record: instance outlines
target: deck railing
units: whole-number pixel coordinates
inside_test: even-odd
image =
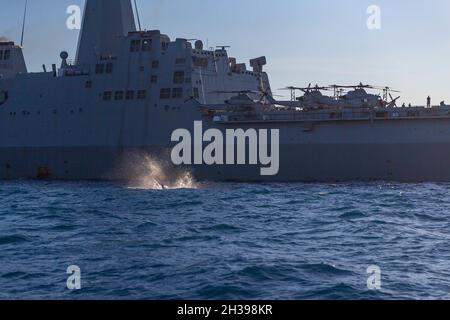
[[[423,119],[437,119],[450,118],[450,107],[422,108],[402,108],[376,109],[360,108],[352,110],[338,110],[334,111],[328,110],[306,111],[283,111],[259,112],[227,112],[214,114],[214,122],[230,123],[249,122],[319,122],[342,121],[369,121],[392,120]]]

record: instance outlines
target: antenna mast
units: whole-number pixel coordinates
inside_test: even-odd
[[[23,47],[24,37],[25,27],[27,11],[28,0],[25,0],[25,5],[23,19],[22,29],[21,40],[21,47]]]
[[[138,23],[139,31],[142,31],[141,26],[139,11],[137,4],[137,0],[134,0],[134,2],[136,13]]]

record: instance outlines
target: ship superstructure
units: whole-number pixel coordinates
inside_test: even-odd
[[[131,154],[144,153],[170,164],[170,151],[174,144],[171,138],[173,131],[182,127],[193,131],[194,122],[202,121],[205,129],[217,129],[222,132],[230,129],[279,130],[280,169],[276,175],[262,176],[258,166],[242,164],[232,166],[195,164],[188,168],[199,179],[222,181],[351,181],[355,180],[450,181],[450,171],[446,165],[450,160],[450,108],[444,104],[433,108],[415,107],[398,107],[389,87],[383,88],[383,97],[366,92],[372,87],[366,85],[288,88],[302,91],[304,96],[286,101],[274,100],[268,76],[264,69],[266,58],[261,57],[250,60],[250,68],[228,55],[227,47],[205,48],[201,40],[172,39],[158,30],[142,31],[136,29],[130,0],[87,0],[75,62],[71,65],[68,52],[62,52],[60,65],[36,74],[28,72],[24,61],[21,47],[9,42],[0,42],[0,179],[36,178],[106,180],[127,179],[138,164],[133,162]],[[326,95],[321,92],[333,90],[335,95]],[[132,162],[117,170],[128,159]]]

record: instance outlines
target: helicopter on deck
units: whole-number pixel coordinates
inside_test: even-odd
[[[336,99],[338,99],[343,106],[352,108],[359,107],[373,108],[380,107],[378,108],[389,107],[397,107],[396,102],[401,97],[393,98],[390,92],[400,92],[388,87],[379,87],[360,83],[359,85],[353,86],[339,86],[335,85],[331,86],[335,89],[352,89],[345,94],[337,96]],[[383,97],[380,95],[368,93],[367,90],[383,90]],[[388,97],[390,97],[391,101],[388,101]]]
[[[300,102],[300,106],[303,108],[314,109],[320,109],[328,107],[336,107],[338,104],[337,100],[332,97],[322,94],[322,91],[330,91],[330,87],[321,87],[317,85],[312,88],[310,83],[307,87],[303,88],[299,87],[288,87],[284,89],[291,90],[298,90],[304,93],[302,97],[295,98],[296,101]]]
[[[316,85],[314,87],[310,84],[306,87],[288,87],[279,90],[291,90],[291,96],[296,100],[286,101],[276,100],[270,91],[256,91],[252,90],[236,91],[215,91],[211,93],[226,94],[235,94],[221,104],[203,106],[209,111],[244,112],[262,112],[281,107],[288,110],[301,110],[305,111],[312,110],[335,109],[356,108],[382,108],[397,107],[396,101],[401,97],[394,98],[390,92],[400,92],[388,87],[380,87],[361,84],[348,86],[338,85],[332,85],[324,87]],[[383,90],[383,97],[380,95],[368,93],[367,90]],[[324,95],[321,91],[334,91],[334,96]],[[301,91],[304,95],[295,98],[295,91]],[[259,96],[259,100],[254,98]]]
[[[275,101],[271,92],[269,91],[241,90],[243,91],[215,91],[210,93],[221,94],[235,94],[221,104],[209,104],[204,106],[210,111],[221,111],[244,112],[263,111],[269,108]],[[255,99],[251,97],[259,97],[259,99]]]
[[[378,87],[359,83],[361,84],[348,86],[338,85],[332,85],[324,87],[319,87],[317,84],[315,87],[311,87],[311,83],[307,88],[293,87],[284,88],[281,90],[291,90],[291,98],[300,102],[303,109],[315,109],[338,108],[358,108],[362,107],[369,108],[397,107],[396,102],[401,97],[393,98],[390,92],[400,92],[388,87]],[[383,90],[383,97],[380,95],[368,93],[367,90],[374,90]],[[296,98],[295,95],[295,90],[299,90],[305,94],[303,96]],[[324,95],[321,91],[334,91],[334,95],[330,96]],[[391,101],[387,101],[389,97]]]

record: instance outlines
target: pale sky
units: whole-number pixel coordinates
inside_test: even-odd
[[[402,102],[424,105],[427,95],[431,95],[435,104],[442,100],[450,101],[450,0],[288,0],[229,0],[225,1],[209,0],[137,0],[144,30],[159,29],[173,39],[177,37],[201,39],[210,46],[230,45],[229,54],[248,64],[249,59],[265,55],[268,61],[266,70],[269,74],[274,91],[287,85],[306,86],[310,83],[323,85],[367,83],[380,86],[391,86],[402,91]],[[65,49],[74,59],[79,31],[66,29],[66,8],[73,4],[83,6],[84,0],[30,0],[24,48],[27,65],[30,71],[40,71],[43,64],[59,63],[59,52]],[[19,42],[24,0],[2,0],[0,15],[0,35]],[[370,5],[378,5],[381,9],[381,30],[368,30],[366,23],[369,16],[366,11]],[[288,92],[279,91],[282,95]]]

